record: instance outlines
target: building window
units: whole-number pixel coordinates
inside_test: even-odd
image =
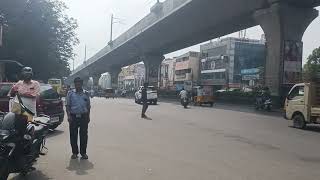
[[[191,69],[186,69],[182,70],[178,70],[174,73],[177,75],[182,75],[187,73],[191,73]]]

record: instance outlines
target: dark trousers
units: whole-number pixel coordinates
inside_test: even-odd
[[[142,115],[146,115],[145,114],[148,108],[148,102],[147,101],[143,101],[142,110]]]
[[[72,153],[75,154],[79,154],[78,141],[78,134],[80,134],[80,154],[86,154],[87,145],[88,139],[88,128],[89,118],[88,114],[82,114],[81,117],[76,117],[76,115],[71,115],[72,120],[71,120],[69,124],[70,136],[70,141],[72,149]],[[80,129],[80,133],[79,131]]]

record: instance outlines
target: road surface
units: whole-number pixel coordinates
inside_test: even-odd
[[[300,130],[289,127],[290,123],[274,113],[257,113],[250,109],[240,108],[236,106],[216,105],[212,108],[206,107],[192,107],[188,109],[184,109],[176,103],[163,102],[156,106],[150,106],[147,114],[154,120],[145,120],[140,118],[141,106],[128,99],[112,99],[94,98],[92,105],[92,115],[89,136],[88,161],[78,160],[69,160],[71,156],[68,135],[68,126],[66,122],[58,128],[56,132],[50,134],[47,143],[49,150],[47,156],[41,157],[37,165],[37,170],[29,175],[26,179],[35,180],[45,180],[49,179],[66,180],[210,180],[312,180],[320,179],[320,127],[310,127],[306,130]],[[12,180],[24,179],[22,177],[11,175]]]

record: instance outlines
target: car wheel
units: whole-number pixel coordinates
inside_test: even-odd
[[[293,119],[293,126],[294,128],[303,129],[305,128],[306,124],[304,117],[300,114],[298,114],[294,116]]]
[[[157,105],[157,100],[154,100],[154,105]]]

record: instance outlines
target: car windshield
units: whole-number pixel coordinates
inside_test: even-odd
[[[42,85],[40,88],[40,94],[41,98],[46,99],[59,99],[60,97],[58,93],[50,86],[46,85]]]
[[[1,84],[0,87],[0,97],[6,97],[11,89],[13,85],[14,84]]]
[[[49,85],[50,84],[52,84],[56,85],[61,84],[61,80],[48,80]]]

